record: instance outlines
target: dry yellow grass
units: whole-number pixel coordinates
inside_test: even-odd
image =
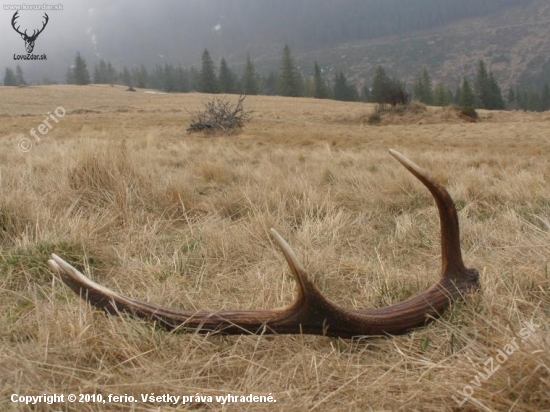
[[[370,105],[275,97],[248,97],[245,102],[255,118],[237,137],[209,137],[185,134],[191,111],[198,109],[205,95],[127,93],[118,87],[45,86],[19,89],[0,87],[0,410],[27,408],[10,402],[11,393],[26,395],[84,393],[117,394],[225,395],[274,394],[277,404],[244,404],[190,403],[178,409],[235,410],[508,410],[529,411],[550,410],[550,114],[482,112],[480,124],[437,122],[429,124],[369,126],[354,121],[372,110]],[[400,150],[445,183],[458,205],[465,262],[482,273],[482,290],[429,326],[400,337],[353,341],[307,336],[229,337],[170,334],[137,320],[107,316],[91,309],[50,273],[45,260],[54,251],[107,286],[140,299],[186,309],[271,308],[290,302],[295,287],[279,251],[267,233],[274,226],[293,246],[326,296],[342,304],[358,308],[388,305],[420,292],[436,281],[439,271],[438,216],[428,191],[387,154],[388,147]],[[460,408],[451,396],[463,399],[463,390],[485,368],[485,361],[517,336],[526,320],[540,325],[493,375],[476,387],[472,398]],[[166,403],[37,405],[31,410],[172,410]],[[28,153],[20,153],[16,144],[60,105],[68,114]]]

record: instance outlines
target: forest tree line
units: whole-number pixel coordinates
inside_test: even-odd
[[[517,109],[532,111],[550,111],[550,88],[547,83],[538,91],[531,88],[510,87],[505,98],[496,79],[483,60],[479,60],[476,72],[472,78],[465,76],[460,84],[453,89],[440,83],[434,84],[426,67],[419,72],[413,85],[409,85],[389,75],[383,67],[379,66],[371,80],[365,82],[360,89],[350,82],[342,71],[327,75],[315,61],[311,74],[303,75],[294,62],[289,45],[284,45],[278,70],[271,70],[265,77],[257,73],[250,55],[239,75],[231,68],[223,57],[217,67],[208,50],[204,48],[200,69],[194,67],[186,68],[169,64],[149,70],[143,65],[135,68],[118,70],[109,62],[102,60],[96,65],[90,76],[85,59],[78,52],[73,65],[66,71],[66,84],[121,84],[131,87],[158,89],[167,92],[192,92],[258,95],[277,95],[295,97],[327,98],[344,101],[360,101],[394,105],[405,104],[414,99],[429,105],[438,106],[454,105],[494,110]],[[17,66],[15,70],[6,67],[3,85],[14,86],[26,84],[21,67]]]

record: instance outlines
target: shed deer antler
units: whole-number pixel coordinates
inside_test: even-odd
[[[400,303],[379,309],[355,310],[339,306],[325,298],[314,284],[289,245],[273,228],[271,232],[283,253],[298,285],[298,292],[295,301],[287,307],[267,310],[228,310],[213,312],[179,311],[127,297],[95,283],[55,254],[49,262],[50,267],[59,274],[66,285],[94,306],[113,314],[123,311],[155,322],[169,330],[180,328],[201,333],[244,334],[309,334],[348,338],[360,336],[389,335],[402,334],[414,328],[422,326],[442,314],[450,305],[452,301],[459,299],[467,292],[478,287],[479,273],[474,269],[467,269],[463,264],[460,247],[458,217],[453,201],[444,187],[420,168],[400,153],[390,149],[391,154],[429,189],[435,199],[439,212],[441,225],[442,277],[439,282],[426,291]]]

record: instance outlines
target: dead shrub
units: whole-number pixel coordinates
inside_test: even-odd
[[[194,114],[190,125],[187,129],[188,133],[200,131],[213,132],[221,131],[227,134],[231,134],[234,130],[242,128],[245,124],[251,120],[251,112],[245,109],[243,104],[246,96],[240,95],[236,104],[232,104],[230,100],[225,98],[216,97],[203,103],[203,109]]]

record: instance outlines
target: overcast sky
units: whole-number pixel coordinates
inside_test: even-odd
[[[45,0],[48,5],[63,5],[63,10],[20,10],[16,25],[23,33],[26,29],[29,35],[43,26],[45,12],[49,17],[48,24],[36,40],[33,54],[47,54],[47,61],[14,61],[14,54],[26,54],[24,41],[10,24],[16,10],[5,8],[9,5],[32,4],[44,4],[42,0],[27,0],[20,2],[9,0],[1,2],[0,19],[0,68],[13,67],[20,63],[28,81],[39,80],[44,76],[63,82],[66,69],[72,64],[77,51],[87,59],[90,71],[100,58],[108,59],[118,68],[127,65],[132,67],[144,62],[148,66],[167,62],[186,65],[201,63],[199,51],[209,44],[214,55],[223,53],[221,42],[216,47],[216,39],[223,35],[223,16],[217,19],[213,13],[193,8],[197,0],[185,1],[165,0],[161,2],[124,0],[110,1],[105,0],[89,1],[56,2]]]
[[[143,63],[147,69],[168,63],[178,65],[200,67],[202,51],[207,47],[216,65],[224,56],[231,67],[240,70],[249,53],[259,72],[277,69],[283,46],[289,44],[297,63],[312,68],[313,63],[306,53],[314,52],[319,64],[345,70],[362,60],[365,56],[351,56],[356,59],[347,64],[343,59],[354,51],[346,46],[348,42],[392,37],[405,38],[418,35],[412,32],[446,25],[455,21],[503,11],[509,7],[525,8],[525,4],[549,0],[461,0],[457,2],[437,0],[156,0],[82,0],[69,2],[46,0],[0,0],[0,75],[9,67],[21,66],[28,83],[40,82],[44,77],[64,83],[66,70],[73,64],[76,53],[80,52],[87,62],[90,75],[101,58],[111,62],[116,69],[137,67]],[[26,55],[25,43],[11,25],[16,6],[23,5],[62,5],[62,10],[20,10],[17,24],[21,31],[31,34],[42,27],[45,12],[49,17],[49,22],[36,41],[33,54],[39,55],[46,54],[47,60],[39,61],[14,60],[14,55]],[[329,48],[342,47],[335,56],[324,58]],[[434,62],[428,60],[415,62],[420,67]],[[445,57],[436,56],[434,61],[441,65]]]

